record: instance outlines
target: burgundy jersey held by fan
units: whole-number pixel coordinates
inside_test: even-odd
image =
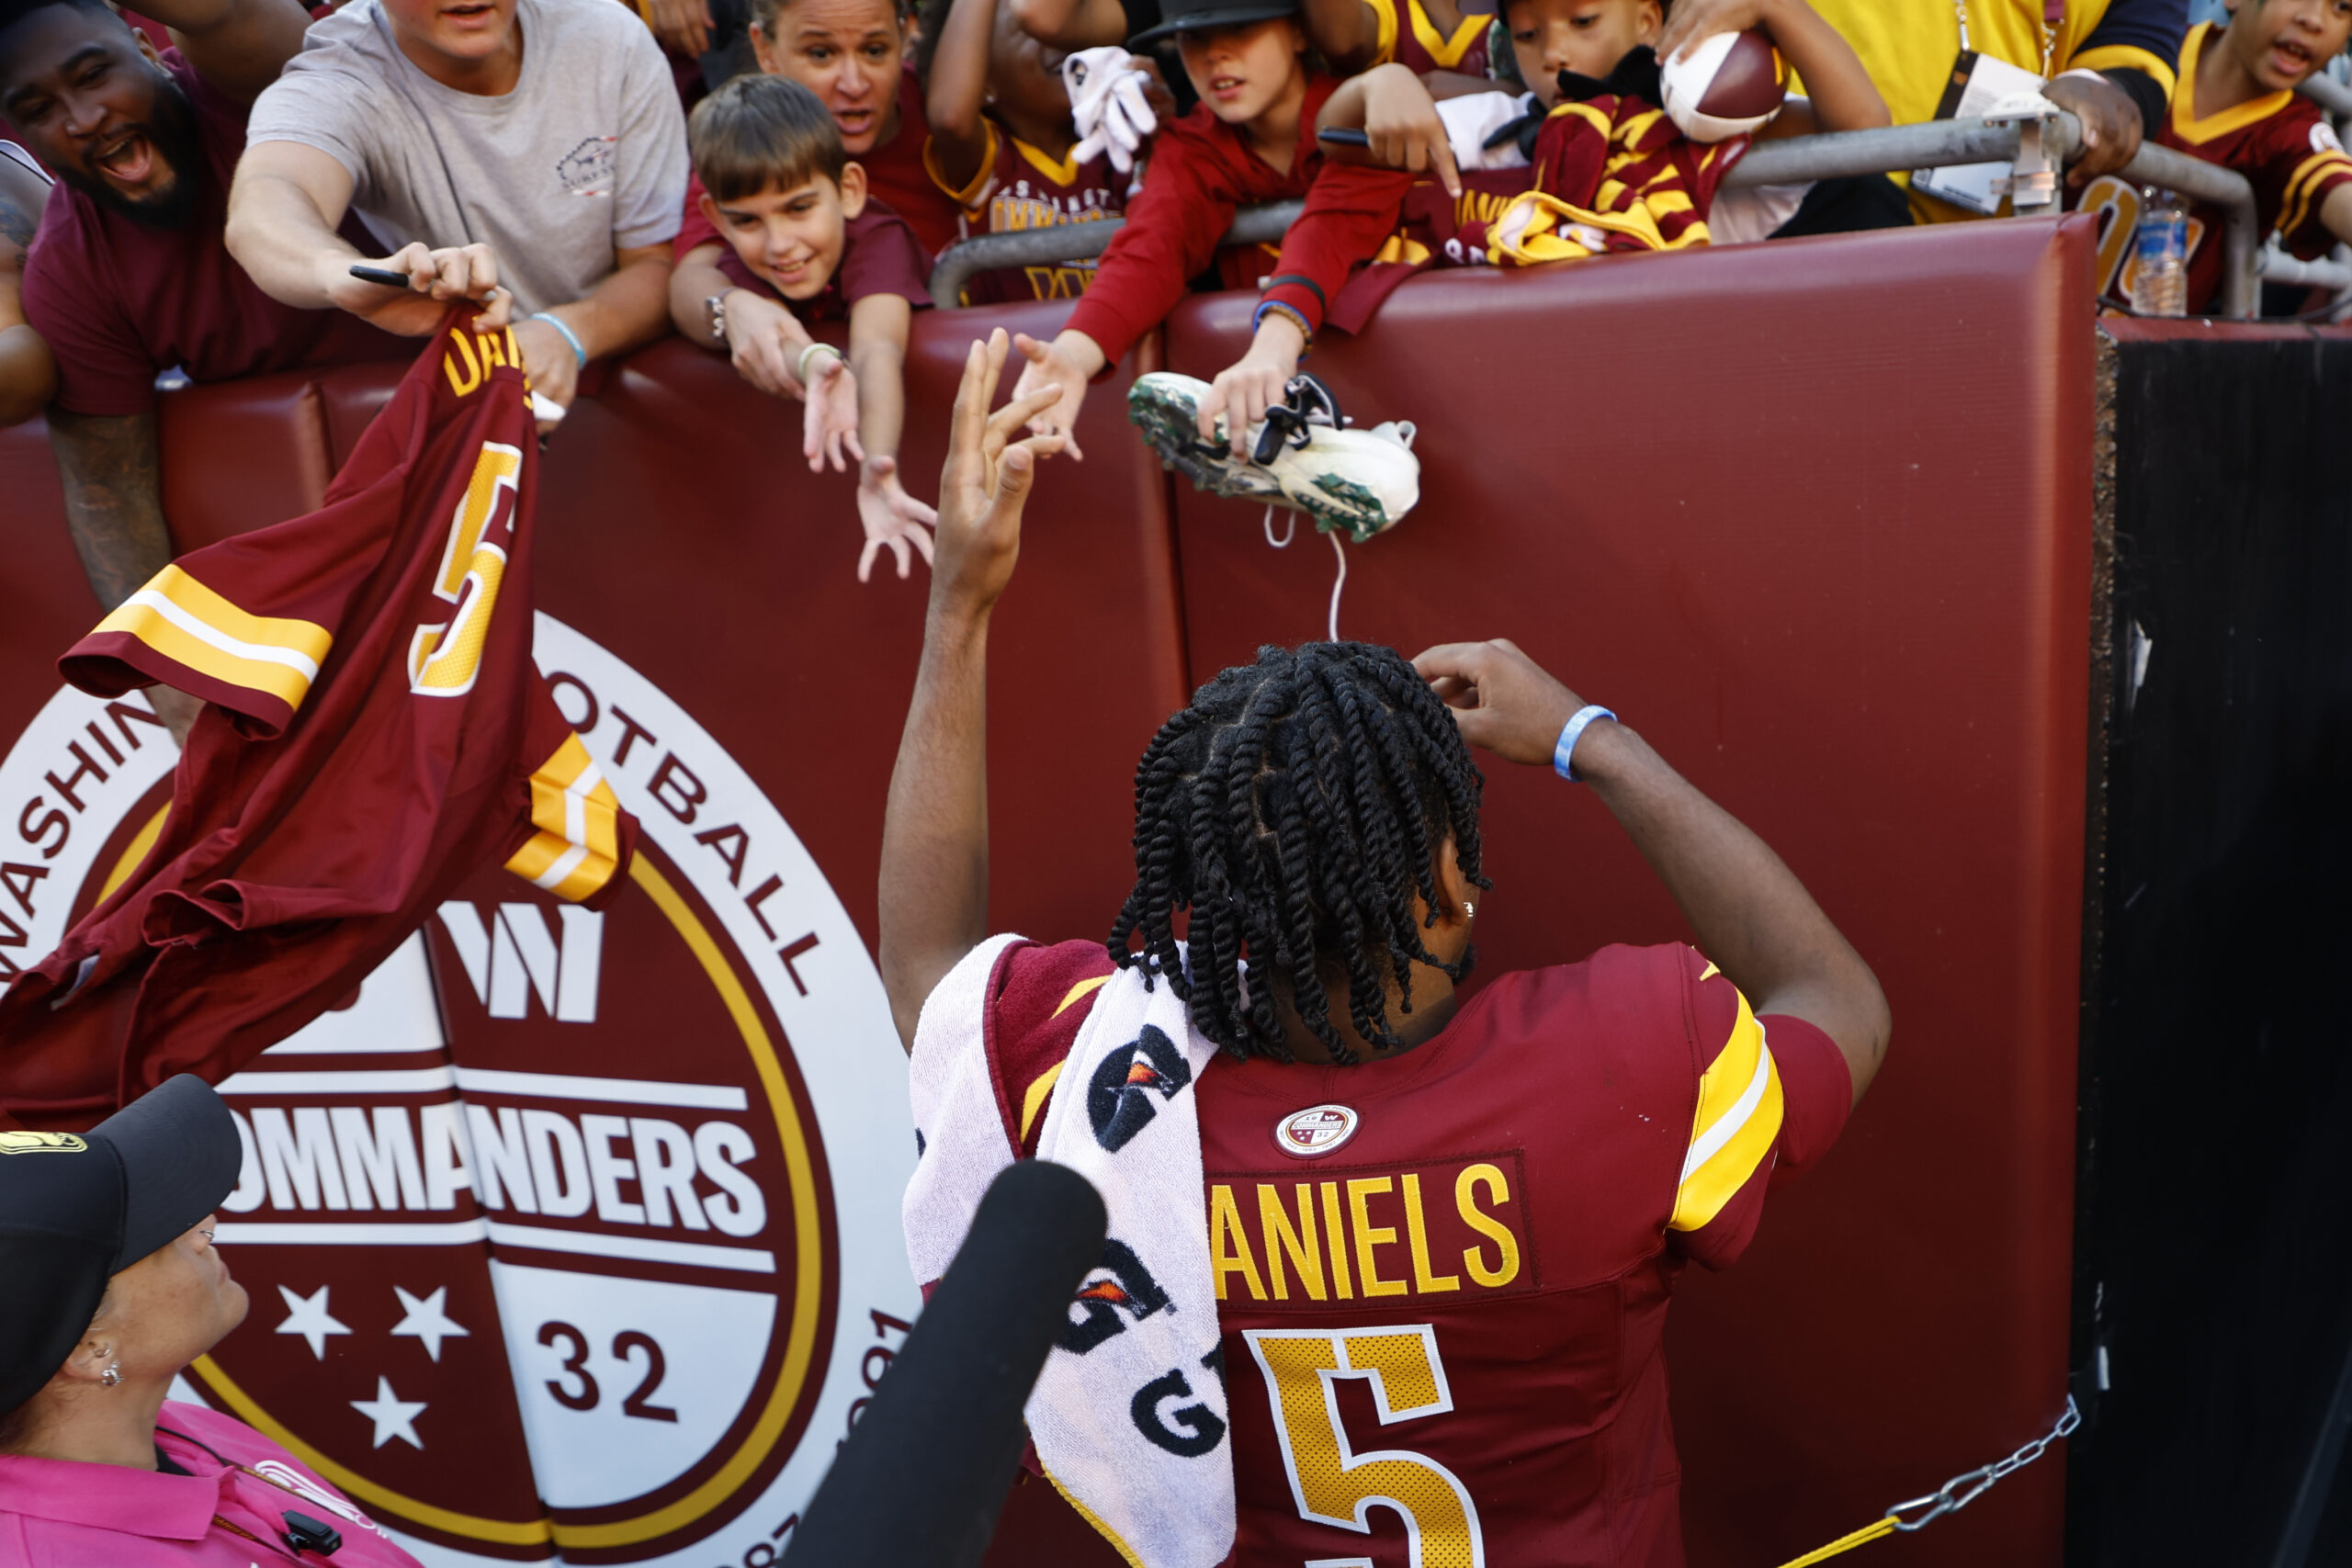
[[[69,682],[106,697],[158,681],[207,701],[178,768],[166,822],[141,867],[0,998],[0,1111],[33,1128],[85,1124],[181,1070],[217,1080],[347,997],[466,876],[495,861],[560,897],[594,904],[616,893],[637,831],[534,668],[531,580],[537,447],[518,354],[508,333],[476,333],[451,316],[363,437],[317,513],[191,552],[155,576],[60,660]]]

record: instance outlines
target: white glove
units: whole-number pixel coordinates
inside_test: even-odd
[[[1129,52],[1116,46],[1104,46],[1073,52],[1063,62],[1062,72],[1080,140],[1072,152],[1073,163],[1082,164],[1099,153],[1106,153],[1114,169],[1123,175],[1131,172],[1146,139],[1156,131],[1158,122],[1144,92],[1147,75],[1132,66]]]

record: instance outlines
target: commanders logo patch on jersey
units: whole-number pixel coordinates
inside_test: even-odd
[[[1285,1154],[1303,1158],[1316,1158],[1333,1153],[1350,1140],[1359,1124],[1359,1114],[1351,1108],[1332,1102],[1304,1109],[1282,1119],[1274,1129],[1275,1143]]]

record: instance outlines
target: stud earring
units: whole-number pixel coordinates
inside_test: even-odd
[[[123,1380],[119,1361],[110,1361],[101,1374],[100,1381],[103,1385],[110,1388],[119,1385]]]
[[[1475,904],[1465,900],[1463,907],[1465,915],[1475,915]]]

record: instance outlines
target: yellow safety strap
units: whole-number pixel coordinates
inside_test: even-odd
[[[1895,1516],[1889,1515],[1784,1564],[1781,1568],[1806,1568],[1893,1533],[1897,1522]]]
[[[2050,1432],[2026,1444],[2005,1460],[1951,1478],[1937,1492],[1899,1503],[1878,1520],[1783,1564],[1781,1568],[1806,1568],[1883,1537],[1899,1529],[1916,1530],[1948,1514],[1966,1506],[2004,1477],[2038,1460],[2053,1441],[2065,1438],[2077,1428],[2081,1418],[2075,1399],[2069,1393],[2064,1412]]]

